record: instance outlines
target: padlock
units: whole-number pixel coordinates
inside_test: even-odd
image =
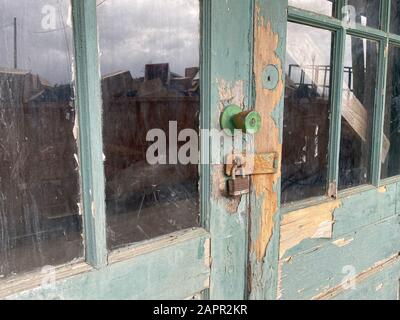
[[[232,169],[232,179],[228,180],[228,190],[229,196],[240,196],[251,193],[250,192],[250,179],[251,178],[244,176],[243,171],[244,173],[243,168],[241,169],[242,173],[242,177],[237,177],[236,174],[237,170],[240,169],[236,164]]]

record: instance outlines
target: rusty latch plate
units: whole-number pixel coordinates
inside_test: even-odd
[[[276,174],[278,170],[279,163],[278,162],[278,154],[274,152],[273,153],[259,154],[232,154],[227,156],[225,168],[225,172],[227,176],[231,176],[233,167],[239,162],[241,165],[241,170],[237,173],[246,176],[257,175]]]

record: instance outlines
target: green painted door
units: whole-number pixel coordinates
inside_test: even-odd
[[[398,1],[318,1],[290,0],[286,1],[256,1],[254,57],[255,107],[263,116],[264,131],[255,139],[256,152],[278,152],[281,156],[280,173],[275,176],[255,176],[250,225],[250,298],[307,299],[398,299],[400,271],[399,192],[399,134],[398,109],[399,70],[398,66],[399,42]],[[279,80],[275,81],[271,69],[278,70]]]
[[[227,198],[222,162],[225,155],[211,152],[218,142],[206,133],[219,130],[219,112],[227,103],[235,103],[248,109],[251,105],[253,1],[231,0],[227,1],[169,0],[155,1],[80,0],[1,2],[0,35],[2,41],[0,65],[0,128],[1,132],[0,197],[0,297],[11,299],[173,299],[199,298],[242,299],[247,295],[247,254],[248,200]]]
[[[108,0],[18,1],[0,1],[0,56],[0,297],[20,299],[261,299],[397,299],[399,294],[400,264],[399,206],[400,202],[399,131],[399,71],[400,39],[398,1],[264,0],[181,0],[127,1]],[[251,176],[250,194],[239,197],[228,197],[225,157],[237,151],[261,155],[277,153],[276,173]],[[256,134],[244,134],[237,140],[220,131],[220,116],[229,104],[260,113],[263,128]],[[222,141],[232,144],[221,149]]]

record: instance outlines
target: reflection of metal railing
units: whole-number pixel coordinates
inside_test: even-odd
[[[330,90],[330,81],[331,65],[305,65],[301,66],[297,64],[289,64],[288,76],[293,82],[294,86],[306,86],[311,89],[315,90],[324,98],[329,96]],[[344,67],[344,72],[345,78],[347,75],[348,83],[348,87],[352,93],[353,90],[353,67]],[[296,69],[299,69],[299,78],[298,82],[294,82],[293,76],[296,72]],[[308,75],[312,75],[311,77]]]

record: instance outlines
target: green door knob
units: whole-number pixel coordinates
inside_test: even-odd
[[[236,130],[241,130],[245,133],[254,134],[260,131],[262,122],[261,117],[259,113],[255,111],[243,111],[239,106],[235,105],[227,106],[222,114],[220,121],[222,130],[229,130],[232,134]]]

